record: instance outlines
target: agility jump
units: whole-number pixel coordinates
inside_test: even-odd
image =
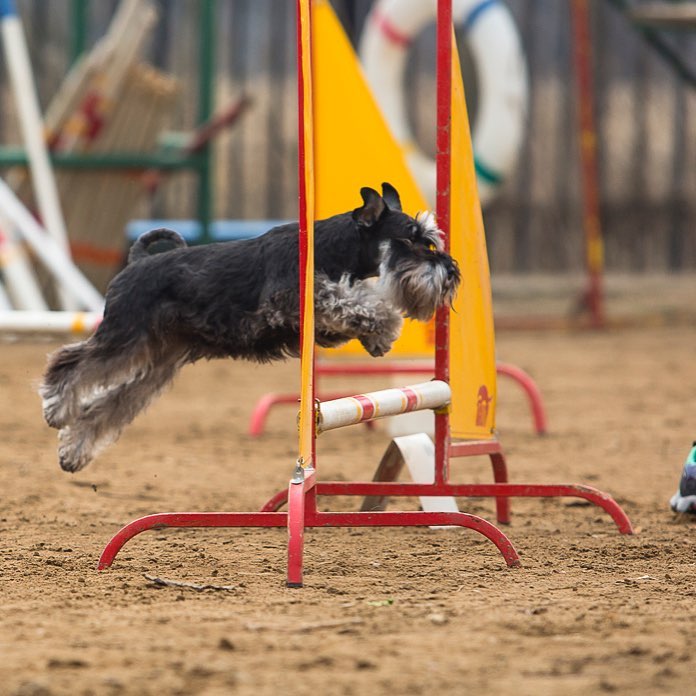
[[[507,467],[494,430],[496,389],[492,317],[487,260],[459,67],[452,45],[452,0],[438,0],[437,24],[438,224],[445,234],[445,249],[451,236],[453,256],[459,260],[470,291],[457,299],[451,321],[449,307],[440,307],[436,316],[435,379],[428,400],[417,401],[423,385],[402,388],[398,403],[392,404],[393,390],[358,396],[338,404],[324,403],[317,410],[314,398],[314,270],[313,237],[315,202],[313,163],[318,164],[316,206],[330,185],[323,177],[320,152],[313,158],[313,143],[320,143],[330,124],[321,123],[313,138],[313,84],[309,46],[312,21],[317,41],[325,40],[330,9],[326,3],[297,0],[298,22],[298,73],[300,176],[300,227],[301,367],[302,377],[297,464],[287,490],[273,497],[259,513],[160,513],[133,521],[116,534],[107,545],[99,561],[99,569],[109,568],[122,545],[140,532],[167,527],[287,527],[289,532],[287,585],[296,588],[303,584],[304,527],[383,526],[459,526],[477,530],[497,546],[509,567],[519,565],[519,557],[508,538],[495,526],[479,517],[461,512],[387,511],[322,512],[317,509],[317,495],[400,496],[454,496],[495,497],[499,522],[509,521],[508,498],[516,496],[573,496],[586,499],[608,511],[622,533],[632,533],[629,519],[609,496],[584,485],[507,484]],[[318,482],[315,443],[322,416],[338,427],[364,420],[367,411],[372,417],[382,409],[400,413],[427,405],[436,411],[434,480],[430,483],[401,483],[391,480],[364,482]],[[477,455],[490,456],[496,483],[471,485],[450,483],[450,459]],[[322,61],[317,61],[314,88],[322,89]],[[450,374],[451,358],[459,365],[464,361],[471,369]],[[350,134],[345,132],[342,145],[351,149]],[[314,55],[324,55],[318,42],[314,47]],[[287,513],[277,510],[287,500]],[[379,175],[395,179],[391,172]],[[363,161],[364,171],[373,171]]]

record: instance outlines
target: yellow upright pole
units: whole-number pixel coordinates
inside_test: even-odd
[[[299,157],[300,285],[301,352],[301,394],[299,424],[298,464],[304,468],[314,466],[314,361],[314,170],[311,41],[311,0],[297,0],[298,34],[298,93]]]

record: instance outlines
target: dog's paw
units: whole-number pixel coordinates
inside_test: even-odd
[[[380,357],[388,353],[391,348],[393,343],[393,339],[379,335],[370,335],[368,336],[364,336],[359,339],[361,344],[372,357]]]
[[[70,428],[63,428],[58,435],[61,443],[58,449],[59,464],[62,470],[67,472],[74,473],[81,470],[89,464],[93,457],[92,448],[83,446],[82,442],[74,442]]]

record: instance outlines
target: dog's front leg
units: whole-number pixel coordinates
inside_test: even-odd
[[[372,357],[380,357],[389,351],[394,341],[398,338],[403,321],[401,315],[384,297],[379,291],[379,287],[374,282],[358,280],[351,284],[346,276],[338,283],[331,281],[324,277],[318,277],[315,294],[316,326],[318,333],[333,334],[349,338],[357,338]]]

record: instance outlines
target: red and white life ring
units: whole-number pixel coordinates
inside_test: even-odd
[[[505,177],[515,165],[524,134],[528,104],[528,81],[526,63],[517,29],[510,11],[501,0],[453,0],[453,20],[464,30],[477,72],[479,89],[478,110],[472,121],[472,135],[479,192],[482,203],[490,201]],[[436,185],[435,162],[416,147],[409,123],[404,92],[405,70],[409,44],[436,15],[436,0],[377,0],[369,16],[360,42],[360,55],[367,80],[397,141],[404,147],[411,172],[427,199],[434,204]]]

